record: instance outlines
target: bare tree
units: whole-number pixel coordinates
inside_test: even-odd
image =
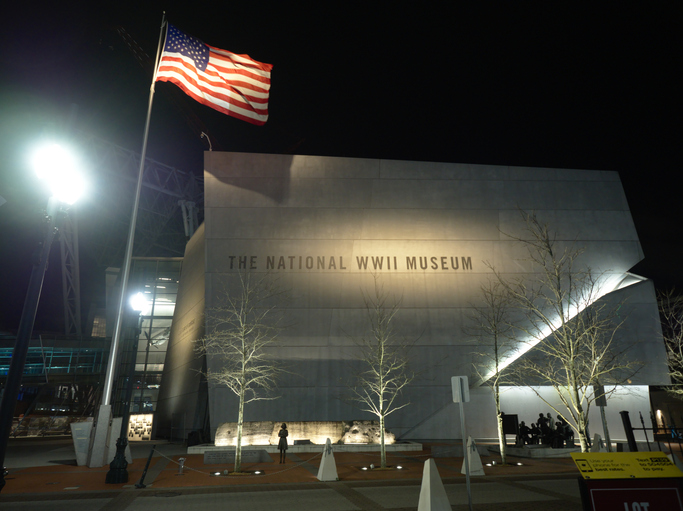
[[[397,339],[392,322],[400,308],[401,299],[391,301],[378,276],[374,274],[374,288],[372,294],[362,293],[370,326],[369,334],[358,341],[358,357],[365,368],[355,376],[354,386],[350,387],[352,400],[363,410],[375,415],[379,419],[380,429],[381,468],[386,468],[385,420],[388,415],[409,405],[409,401],[399,405],[395,403],[403,389],[413,381],[415,374],[409,367],[409,354],[410,344]]]
[[[683,398],[683,295],[677,295],[673,290],[663,292],[658,294],[658,303],[661,321],[662,321],[662,331],[667,351],[669,368],[669,374],[674,384],[666,389],[668,393],[682,400]]]
[[[489,280],[480,287],[483,305],[474,308],[474,312],[470,318],[472,326],[467,329],[468,333],[477,337],[481,340],[481,344],[486,345],[490,348],[475,354],[474,368],[482,384],[487,385],[492,391],[494,397],[496,412],[498,437],[502,463],[506,465],[506,442],[503,430],[503,417],[500,404],[500,385],[511,382],[508,367],[504,365],[517,349],[517,342],[513,335],[513,329],[510,316],[511,299],[504,286],[499,282],[494,280]]]
[[[218,369],[208,369],[206,375],[208,381],[227,387],[239,398],[234,472],[241,472],[241,453],[245,404],[260,400],[278,399],[272,393],[276,388],[277,377],[282,372],[269,352],[282,328],[282,302],[285,296],[270,274],[254,274],[246,272],[238,274],[239,281],[232,289],[226,288],[218,300],[220,304],[207,312],[207,335],[196,343],[197,351],[218,362],[213,364]]]
[[[605,293],[601,287],[606,275],[593,272],[591,268],[581,265],[579,258],[583,251],[572,246],[561,247],[554,232],[533,214],[522,212],[528,237],[514,238],[526,246],[532,271],[529,277],[509,280],[496,273],[498,280],[506,289],[523,319],[515,322],[515,326],[526,345],[516,356],[529,352],[514,365],[518,381],[527,385],[577,432],[583,453],[588,449],[587,427],[590,406],[597,399],[614,392],[619,384],[626,383],[640,368],[640,363],[628,359],[626,352],[630,347],[616,341],[616,335],[624,319],[619,314],[620,303],[614,306],[600,299]],[[554,387],[563,407],[556,407],[544,398],[535,385],[548,385]],[[602,385],[608,386],[603,395],[594,391]]]

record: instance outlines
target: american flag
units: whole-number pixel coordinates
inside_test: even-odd
[[[165,81],[174,83],[195,100],[223,113],[257,125],[264,125],[268,118],[268,100],[272,65],[258,62],[245,55],[239,55],[207,45],[200,40],[186,34],[169,24],[163,51],[159,65],[156,81]]]

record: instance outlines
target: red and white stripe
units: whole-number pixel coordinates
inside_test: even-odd
[[[201,71],[196,68],[193,60],[184,56],[179,53],[164,51],[160,61],[156,80],[174,83],[195,100],[223,113],[257,125],[262,125],[268,120],[268,101],[270,85],[270,73],[273,65],[258,62],[245,55],[240,55],[206,45],[209,49],[209,61],[205,71]]]

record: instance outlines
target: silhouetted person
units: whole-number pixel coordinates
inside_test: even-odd
[[[551,444],[552,431],[548,423],[548,419],[542,414],[544,413],[539,413],[539,417],[537,423],[537,425],[541,432],[541,444]]]
[[[279,432],[278,433],[279,440],[278,447],[280,454],[280,464],[285,463],[286,457],[286,451],[288,448],[288,444],[287,440],[288,432],[287,427],[285,423],[283,423]]]
[[[558,414],[558,422],[556,423],[558,428],[562,433],[563,440],[566,442],[567,446],[574,446],[574,431],[567,421]]]
[[[544,428],[548,425],[548,419],[542,414],[544,413],[539,413],[539,417],[537,421],[537,425],[543,432]]]
[[[518,444],[522,446],[530,443],[531,441],[530,435],[531,429],[526,425],[524,421],[521,421],[519,428],[519,437]]]
[[[541,436],[541,431],[535,423],[532,423],[530,430],[531,438],[531,443],[533,444],[537,444],[539,443],[539,439]]]
[[[564,429],[562,423],[558,421],[555,423],[555,427],[552,435],[551,448],[563,448],[565,441]]]

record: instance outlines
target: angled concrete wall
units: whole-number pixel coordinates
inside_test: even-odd
[[[442,412],[451,400],[450,376],[472,374],[473,353],[478,343],[462,329],[473,304],[479,301],[479,286],[492,275],[486,261],[508,275],[529,272],[522,247],[501,232],[513,235],[523,234],[518,208],[535,212],[556,229],[560,241],[586,247],[582,262],[620,282],[643,255],[618,175],[614,172],[525,168],[323,157],[207,152],[205,156],[205,219],[206,307],[215,307],[218,291],[233,282],[239,269],[277,273],[294,297],[288,308],[288,321],[294,325],[282,335],[276,355],[290,372],[280,383],[281,399],[250,404],[245,411],[245,420],[306,421],[346,420],[372,418],[345,402],[346,384],[354,367],[355,347],[354,339],[368,331],[362,292],[372,289],[373,274],[379,275],[386,289],[402,302],[395,329],[416,344],[411,354],[414,368],[423,374],[404,393],[412,404],[390,417],[388,426],[397,436],[443,438],[449,423]],[[658,337],[657,311],[649,283],[626,287],[619,293],[631,299],[632,317],[623,332],[623,342],[646,339],[652,345],[638,349],[637,355],[648,368],[635,377],[632,384],[667,384],[664,347]],[[236,420],[236,399],[226,388],[209,388],[212,431],[222,422]],[[495,431],[495,423],[481,425],[483,433]]]
[[[161,384],[156,415],[156,434],[160,437],[185,439],[189,431],[201,429],[202,411],[206,404],[206,391],[202,393],[200,373],[203,361],[195,355],[193,341],[204,336],[205,264],[204,224],[202,224],[188,243],[186,247],[174,314]]]

